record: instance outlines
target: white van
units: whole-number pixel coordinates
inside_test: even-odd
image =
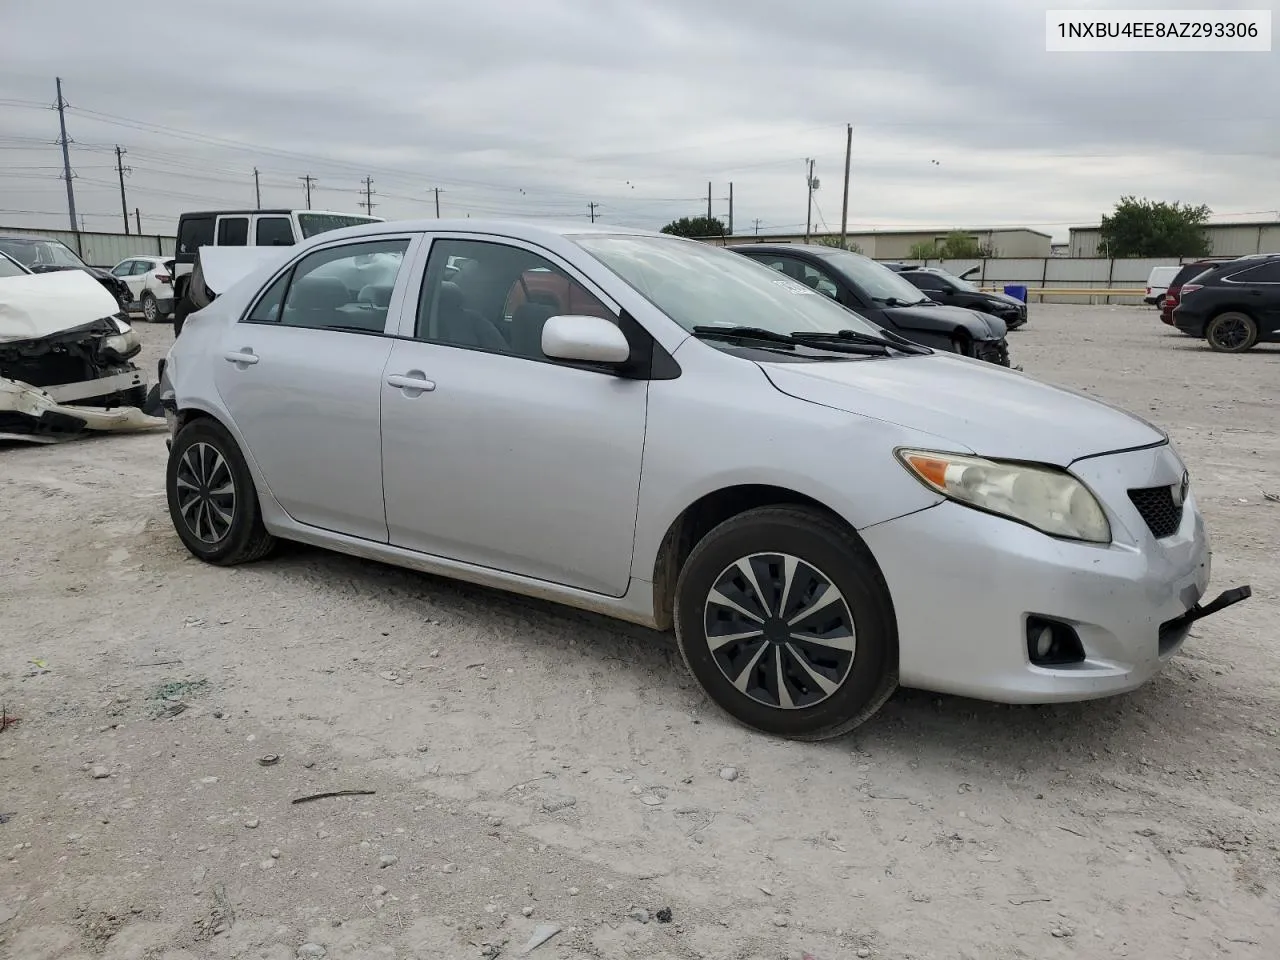
[[[180,301],[193,266],[197,249],[208,246],[290,246],[319,233],[367,223],[383,222],[383,218],[316,210],[258,209],[190,212],[182,214],[179,219],[172,273],[175,300]]]
[[[1149,305],[1158,304],[1164,296],[1172,280],[1181,269],[1181,265],[1173,266],[1159,266],[1152,268],[1147,281],[1144,302]]]

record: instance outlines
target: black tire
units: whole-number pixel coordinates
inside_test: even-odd
[[[897,687],[897,635],[890,595],[873,557],[857,535],[828,515],[807,507],[777,506],[750,510],[718,525],[697,544],[681,570],[676,586],[675,631],[683,661],[711,699],[737,721],[766,733],[799,740],[818,740],[839,736],[869,719]],[[735,564],[749,562],[754,579],[767,599],[751,585],[740,595],[745,603],[755,596],[771,615],[775,605],[783,615],[826,596],[827,587],[834,587],[844,605],[817,603],[812,611],[824,611],[824,622],[847,618],[852,629],[846,638],[841,628],[827,631],[816,643],[795,642],[796,633],[779,614],[761,624],[762,640],[727,644],[713,652],[709,636],[735,634],[739,624],[754,625],[711,597],[714,587],[750,583]],[[769,577],[787,567],[783,554],[797,561],[786,596]],[[838,635],[851,649],[844,651],[826,645],[827,639]],[[765,630],[787,632],[785,640],[763,638]],[[795,628],[803,632],[810,617],[792,618]],[[820,689],[812,668],[820,670],[829,689]],[[819,579],[827,581],[822,593],[809,593]],[[748,689],[746,693],[728,677],[735,672]],[[777,691],[785,687],[788,705]]]
[[[140,304],[142,316],[145,321],[151,323],[158,322],[162,317],[158,302],[155,296],[148,291],[143,293]]]
[[[1205,329],[1205,338],[1213,351],[1227,353],[1242,353],[1256,345],[1259,337],[1259,331],[1255,320],[1247,314],[1236,311],[1228,311],[1211,318]]]
[[[227,566],[256,561],[267,555],[275,546],[276,540],[264,527],[253,479],[235,441],[222,425],[210,418],[200,418],[189,423],[179,431],[171,446],[166,473],[166,492],[171,518],[178,536],[193,555],[211,564]],[[189,493],[194,480],[198,492],[193,503]],[[230,499],[222,492],[229,484],[231,489]]]

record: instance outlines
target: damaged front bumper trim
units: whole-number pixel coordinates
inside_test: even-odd
[[[1180,616],[1162,624],[1159,630],[1159,642],[1162,650],[1176,642],[1181,642],[1193,625],[1197,622],[1251,597],[1251,585],[1242,585],[1224,591],[1212,601],[1206,604],[1196,604]]]
[[[89,398],[104,396],[146,385],[143,374],[141,370],[132,370],[97,379],[49,386],[40,389],[58,403],[68,403]]]
[[[129,406],[106,408],[82,406],[60,403],[43,390],[16,380],[0,377],[0,430],[9,439],[42,438],[72,438],[85,431],[128,432],[162,428],[167,425],[165,419],[147,415],[140,408]]]

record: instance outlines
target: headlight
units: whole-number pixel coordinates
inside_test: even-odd
[[[104,340],[104,347],[122,355],[127,354],[140,347],[140,343],[134,330],[128,323],[114,316],[113,320],[120,334],[109,337]]]
[[[1112,540],[1109,522],[1097,499],[1086,486],[1066,472],[1051,467],[999,462],[957,454],[912,450],[898,450],[897,455],[901,463],[926,486],[957,502],[1022,522],[1052,536],[1098,543],[1108,543]]]

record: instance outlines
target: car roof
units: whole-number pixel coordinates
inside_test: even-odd
[[[15,240],[33,242],[56,242],[61,243],[65,246],[66,244],[58,238],[16,233],[0,233],[0,240]]]
[[[287,216],[295,213],[302,214],[311,214],[331,216],[355,216],[364,217],[368,215],[325,210],[293,208],[272,208],[268,209],[229,209],[194,211],[183,212],[179,218],[194,217],[240,215],[266,215]],[[384,222],[378,218],[374,218],[374,222]]]
[[[790,244],[786,243],[776,244],[754,243],[726,245],[726,249],[742,252],[749,251],[758,251],[764,253],[780,254],[801,252],[816,256],[825,257],[842,252],[853,252],[818,244]]]
[[[678,241],[686,239],[654,231],[599,223],[591,225],[570,221],[543,221],[533,222],[513,220],[469,218],[459,219],[430,219],[419,219],[364,223],[325,232],[308,238],[307,242],[327,242],[337,239],[401,232],[458,233],[490,234],[533,241],[544,240],[554,237],[567,237],[583,235],[618,235],[656,237]],[[703,243],[696,240],[687,240],[691,243]]]

